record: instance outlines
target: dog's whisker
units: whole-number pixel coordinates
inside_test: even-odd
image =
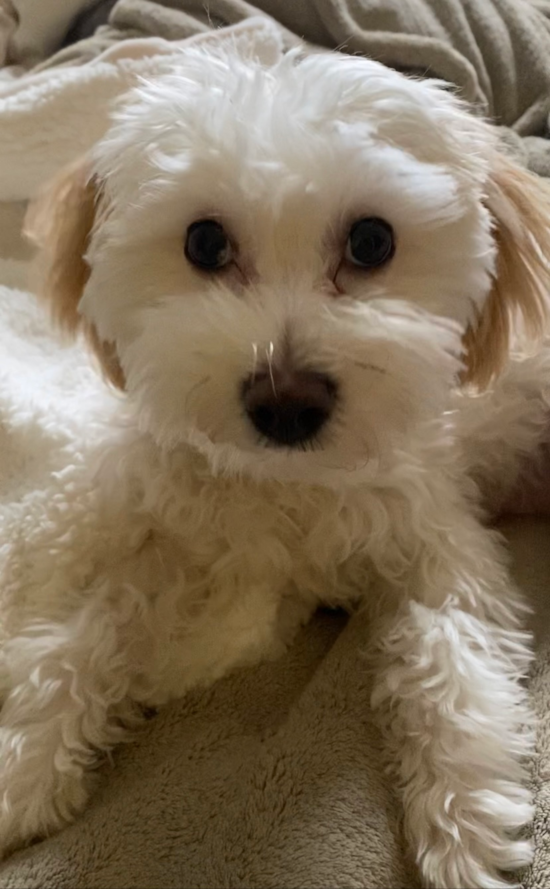
[[[383,375],[387,375],[388,373],[387,369],[386,369],[374,364],[357,360],[352,360],[352,363],[356,366],[364,370],[371,370],[379,373]]]
[[[253,342],[252,345],[253,358],[252,377],[252,381],[255,381],[257,372],[258,352],[258,346],[256,342]]]
[[[271,340],[268,347],[266,350],[266,356],[267,360],[270,379],[273,393],[276,399],[278,397],[275,382],[273,371],[273,365],[274,345]]]

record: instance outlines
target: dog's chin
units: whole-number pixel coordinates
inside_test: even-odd
[[[345,449],[314,447],[303,450],[287,447],[253,446],[243,447],[231,442],[215,442],[205,433],[195,430],[188,433],[188,443],[207,459],[213,474],[234,477],[247,477],[257,481],[269,481],[301,483],[339,489],[349,484],[375,479],[381,468],[381,458],[377,455]]]

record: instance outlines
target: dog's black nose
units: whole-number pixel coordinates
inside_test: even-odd
[[[261,372],[248,379],[243,385],[242,396],[247,415],[258,432],[272,444],[278,446],[299,446],[314,438],[330,417],[336,400],[336,385],[332,379],[325,374],[308,371],[288,371],[282,374],[274,369],[271,373]]]

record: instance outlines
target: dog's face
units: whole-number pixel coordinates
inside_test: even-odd
[[[468,116],[449,95],[433,85],[412,81],[374,62],[325,54],[286,59],[270,70],[238,58],[193,52],[169,72],[135,90],[85,171],[90,184],[71,198],[89,209],[89,221],[82,224],[82,207],[67,239],[85,237],[88,254],[76,290],[86,281],[83,296],[64,293],[58,311],[70,326],[80,314],[110,373],[137,403],[142,421],[163,446],[190,440],[221,467],[250,470],[264,476],[314,479],[375,464],[409,437],[419,422],[439,414],[460,371],[459,355],[469,348],[471,362],[485,360],[475,335],[494,284],[497,255],[490,190],[494,149],[488,128]],[[94,199],[98,210],[91,238],[88,233]],[[510,201],[493,180],[494,200]],[[61,289],[67,289],[67,268],[56,276]],[[467,330],[472,340],[466,348],[461,339]]]

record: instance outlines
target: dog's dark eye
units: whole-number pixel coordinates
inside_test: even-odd
[[[367,217],[359,220],[352,225],[349,234],[346,247],[346,258],[355,265],[366,269],[375,268],[380,266],[392,258],[394,251],[394,239],[392,227],[384,220],[374,217]]]
[[[213,220],[206,219],[197,221],[190,225],[187,231],[185,246],[185,255],[192,264],[204,270],[213,271],[220,269],[227,265],[232,260],[232,251],[230,241],[221,224]]]

